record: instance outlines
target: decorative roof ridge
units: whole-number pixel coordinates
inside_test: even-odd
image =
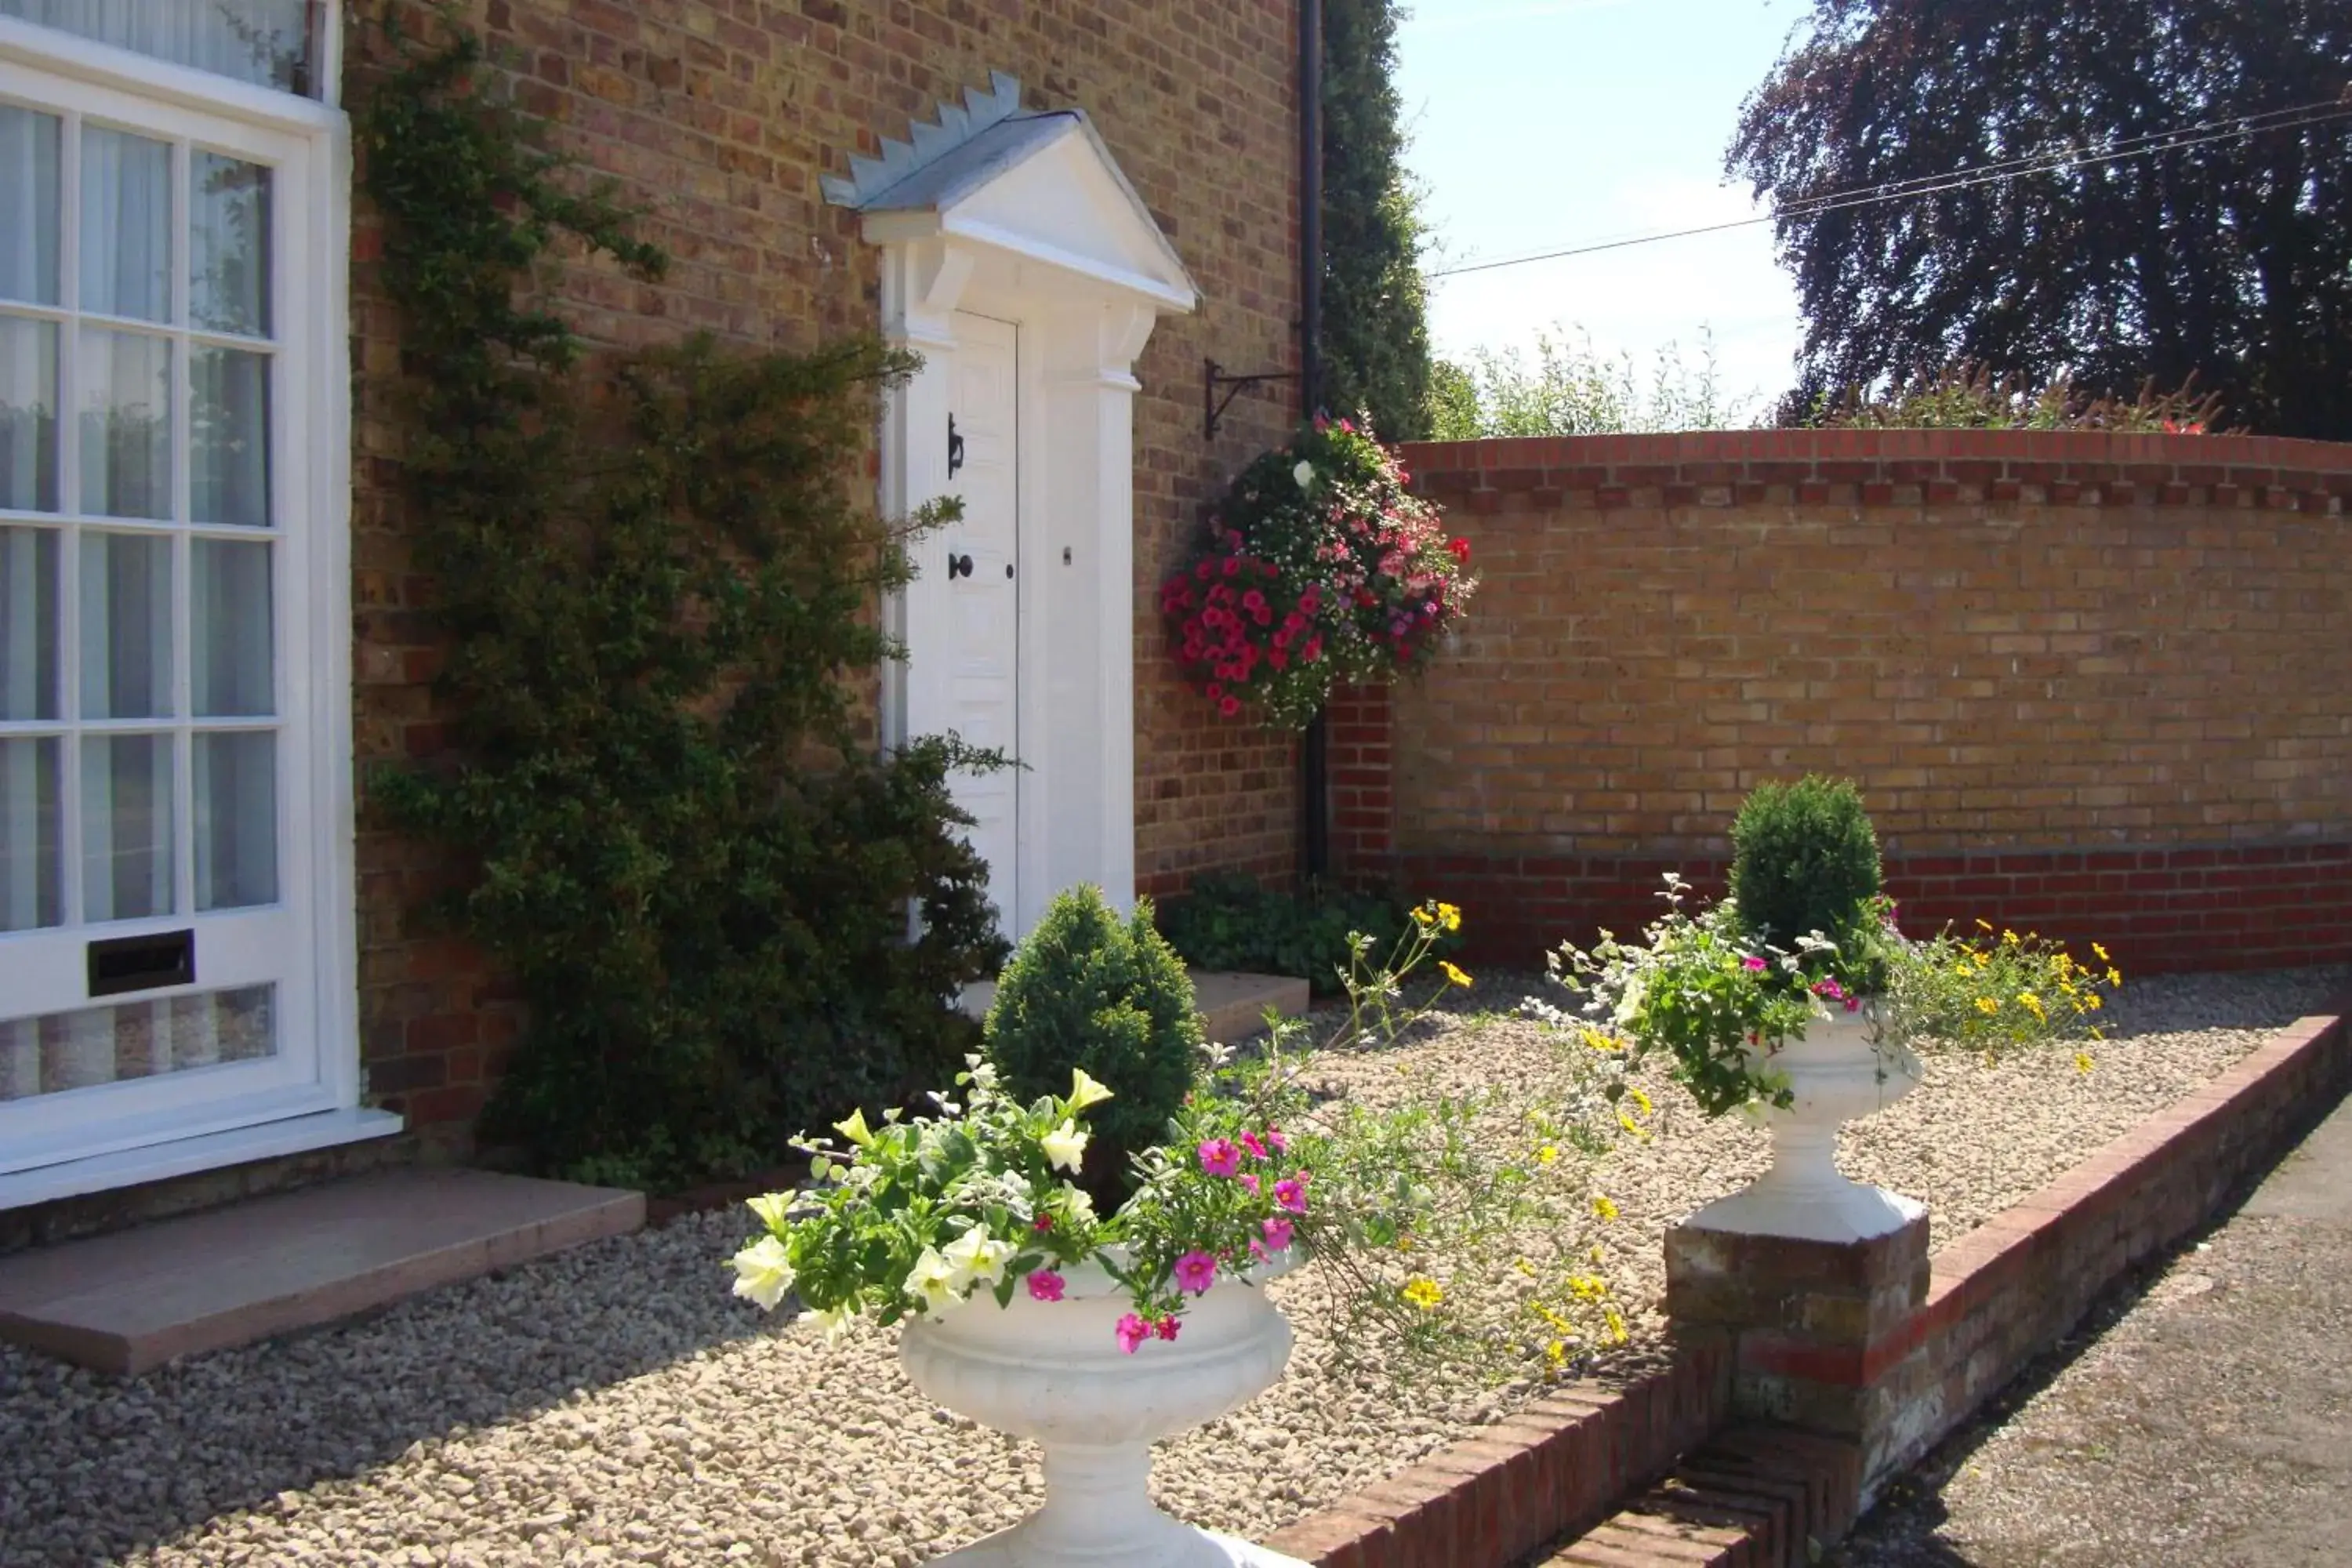
[[[819,184],[825,198],[830,204],[860,209],[888,190],[1020,110],[1021,92],[1019,79],[1008,73],[992,70],[989,90],[967,87],[961,103],[942,100],[933,120],[912,121],[907,142],[883,138],[879,158],[852,155],[850,176],[824,175]]]

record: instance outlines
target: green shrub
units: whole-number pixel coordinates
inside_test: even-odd
[[[1368,958],[1375,964],[1386,962],[1409,927],[1407,910],[1393,899],[1313,883],[1295,893],[1269,889],[1252,877],[1212,872],[1196,878],[1184,896],[1169,901],[1159,911],[1159,928],[1183,960],[1197,968],[1306,978],[1318,994],[1338,994],[1349,967],[1349,934],[1359,931],[1374,939]]]
[[[1154,928],[1149,900],[1123,922],[1093,886],[1081,885],[1057,896],[1035,929],[1018,945],[1001,975],[984,1028],[985,1051],[1016,1100],[1068,1093],[1074,1068],[1083,1068],[1115,1095],[1092,1114],[1093,1142],[1087,1159],[1088,1184],[1099,1196],[1124,1186],[1129,1155],[1159,1142],[1193,1082],[1205,1046],[1192,986],[1181,961]]]
[[[1743,802],[1730,832],[1735,847],[1730,886],[1743,926],[1756,937],[1791,951],[1798,939],[1815,931],[1835,940],[1853,934],[1869,921],[1869,904],[1880,892],[1882,879],[1877,840],[1854,783],[1808,775],[1795,784],[1761,784]]]
[[[856,466],[883,395],[915,362],[866,339],[796,355],[721,348],[705,340],[591,361],[563,319],[518,302],[560,233],[648,277],[663,266],[601,187],[580,195],[484,66],[477,40],[415,55],[361,97],[354,122],[369,197],[384,222],[381,285],[400,310],[404,374],[369,396],[404,416],[406,530],[450,658],[438,684],[455,744],[447,754],[368,778],[369,819],[441,847],[458,875],[426,912],[493,953],[526,1004],[526,1023],[481,1133],[521,1147],[536,1169],[667,1187],[778,1160],[792,1131],[947,1079],[976,1035],[951,1002],[1003,952],[947,777],[979,758],[949,742],[921,742],[878,760],[862,732],[855,689],[896,647],[874,624],[872,605],[908,579],[908,531],[856,500]]]

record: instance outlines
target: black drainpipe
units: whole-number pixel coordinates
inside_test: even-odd
[[[1298,17],[1298,89],[1300,103],[1300,416],[1303,423],[1312,419],[1320,407],[1322,369],[1319,340],[1323,273],[1321,105],[1322,54],[1322,0],[1300,0]],[[1324,717],[1318,712],[1305,731],[1301,752],[1302,842],[1307,873],[1311,879],[1327,876],[1329,867],[1328,798],[1328,739]]]

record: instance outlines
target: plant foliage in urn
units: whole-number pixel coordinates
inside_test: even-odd
[[[1093,886],[1080,886],[1057,895],[1035,930],[1022,942],[1003,972],[984,1027],[984,1050],[1013,1098],[1023,1101],[1064,1091],[1080,1069],[1113,1092],[1093,1117],[1097,1152],[1087,1160],[1088,1184],[1098,1197],[1113,1196],[1128,1172],[1129,1156],[1162,1140],[1198,1069],[1204,1046],[1192,988],[1181,959],[1156,929],[1148,900],[1123,921]]]
[[[1805,934],[1816,932],[1833,939],[1856,933],[1869,921],[1869,906],[1882,889],[1878,840],[1854,783],[1808,775],[1793,784],[1762,783],[1743,801],[1730,830],[1735,851],[1729,888],[1745,926],[1757,939],[1788,946]]]
[[[1269,726],[1301,729],[1322,709],[1335,683],[1382,683],[1425,668],[1475,590],[1466,540],[1446,535],[1438,509],[1410,492],[1402,462],[1355,420],[1318,421],[1287,447],[1262,454],[1238,477],[1220,503],[1194,555],[1161,585],[1160,605],[1175,657],[1188,682],[1230,718],[1255,703]]]

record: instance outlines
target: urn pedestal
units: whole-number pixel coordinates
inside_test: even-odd
[[[1151,1444],[1225,1414],[1271,1385],[1282,1373],[1293,1344],[1288,1322],[1254,1283],[1223,1279],[1191,1305],[1176,1341],[1148,1340],[1131,1355],[1120,1351],[1114,1326],[1130,1308],[1123,1292],[1098,1266],[1068,1268],[1064,1300],[1045,1303],[1019,1289],[1005,1308],[983,1291],[939,1317],[909,1321],[901,1334],[900,1361],[916,1386],[938,1404],[992,1428],[1036,1441],[1043,1449],[1046,1500],[1035,1513],[1009,1529],[936,1561],[939,1568],[1302,1568],[1295,1560],[1185,1524],[1157,1509],[1148,1495]]]

